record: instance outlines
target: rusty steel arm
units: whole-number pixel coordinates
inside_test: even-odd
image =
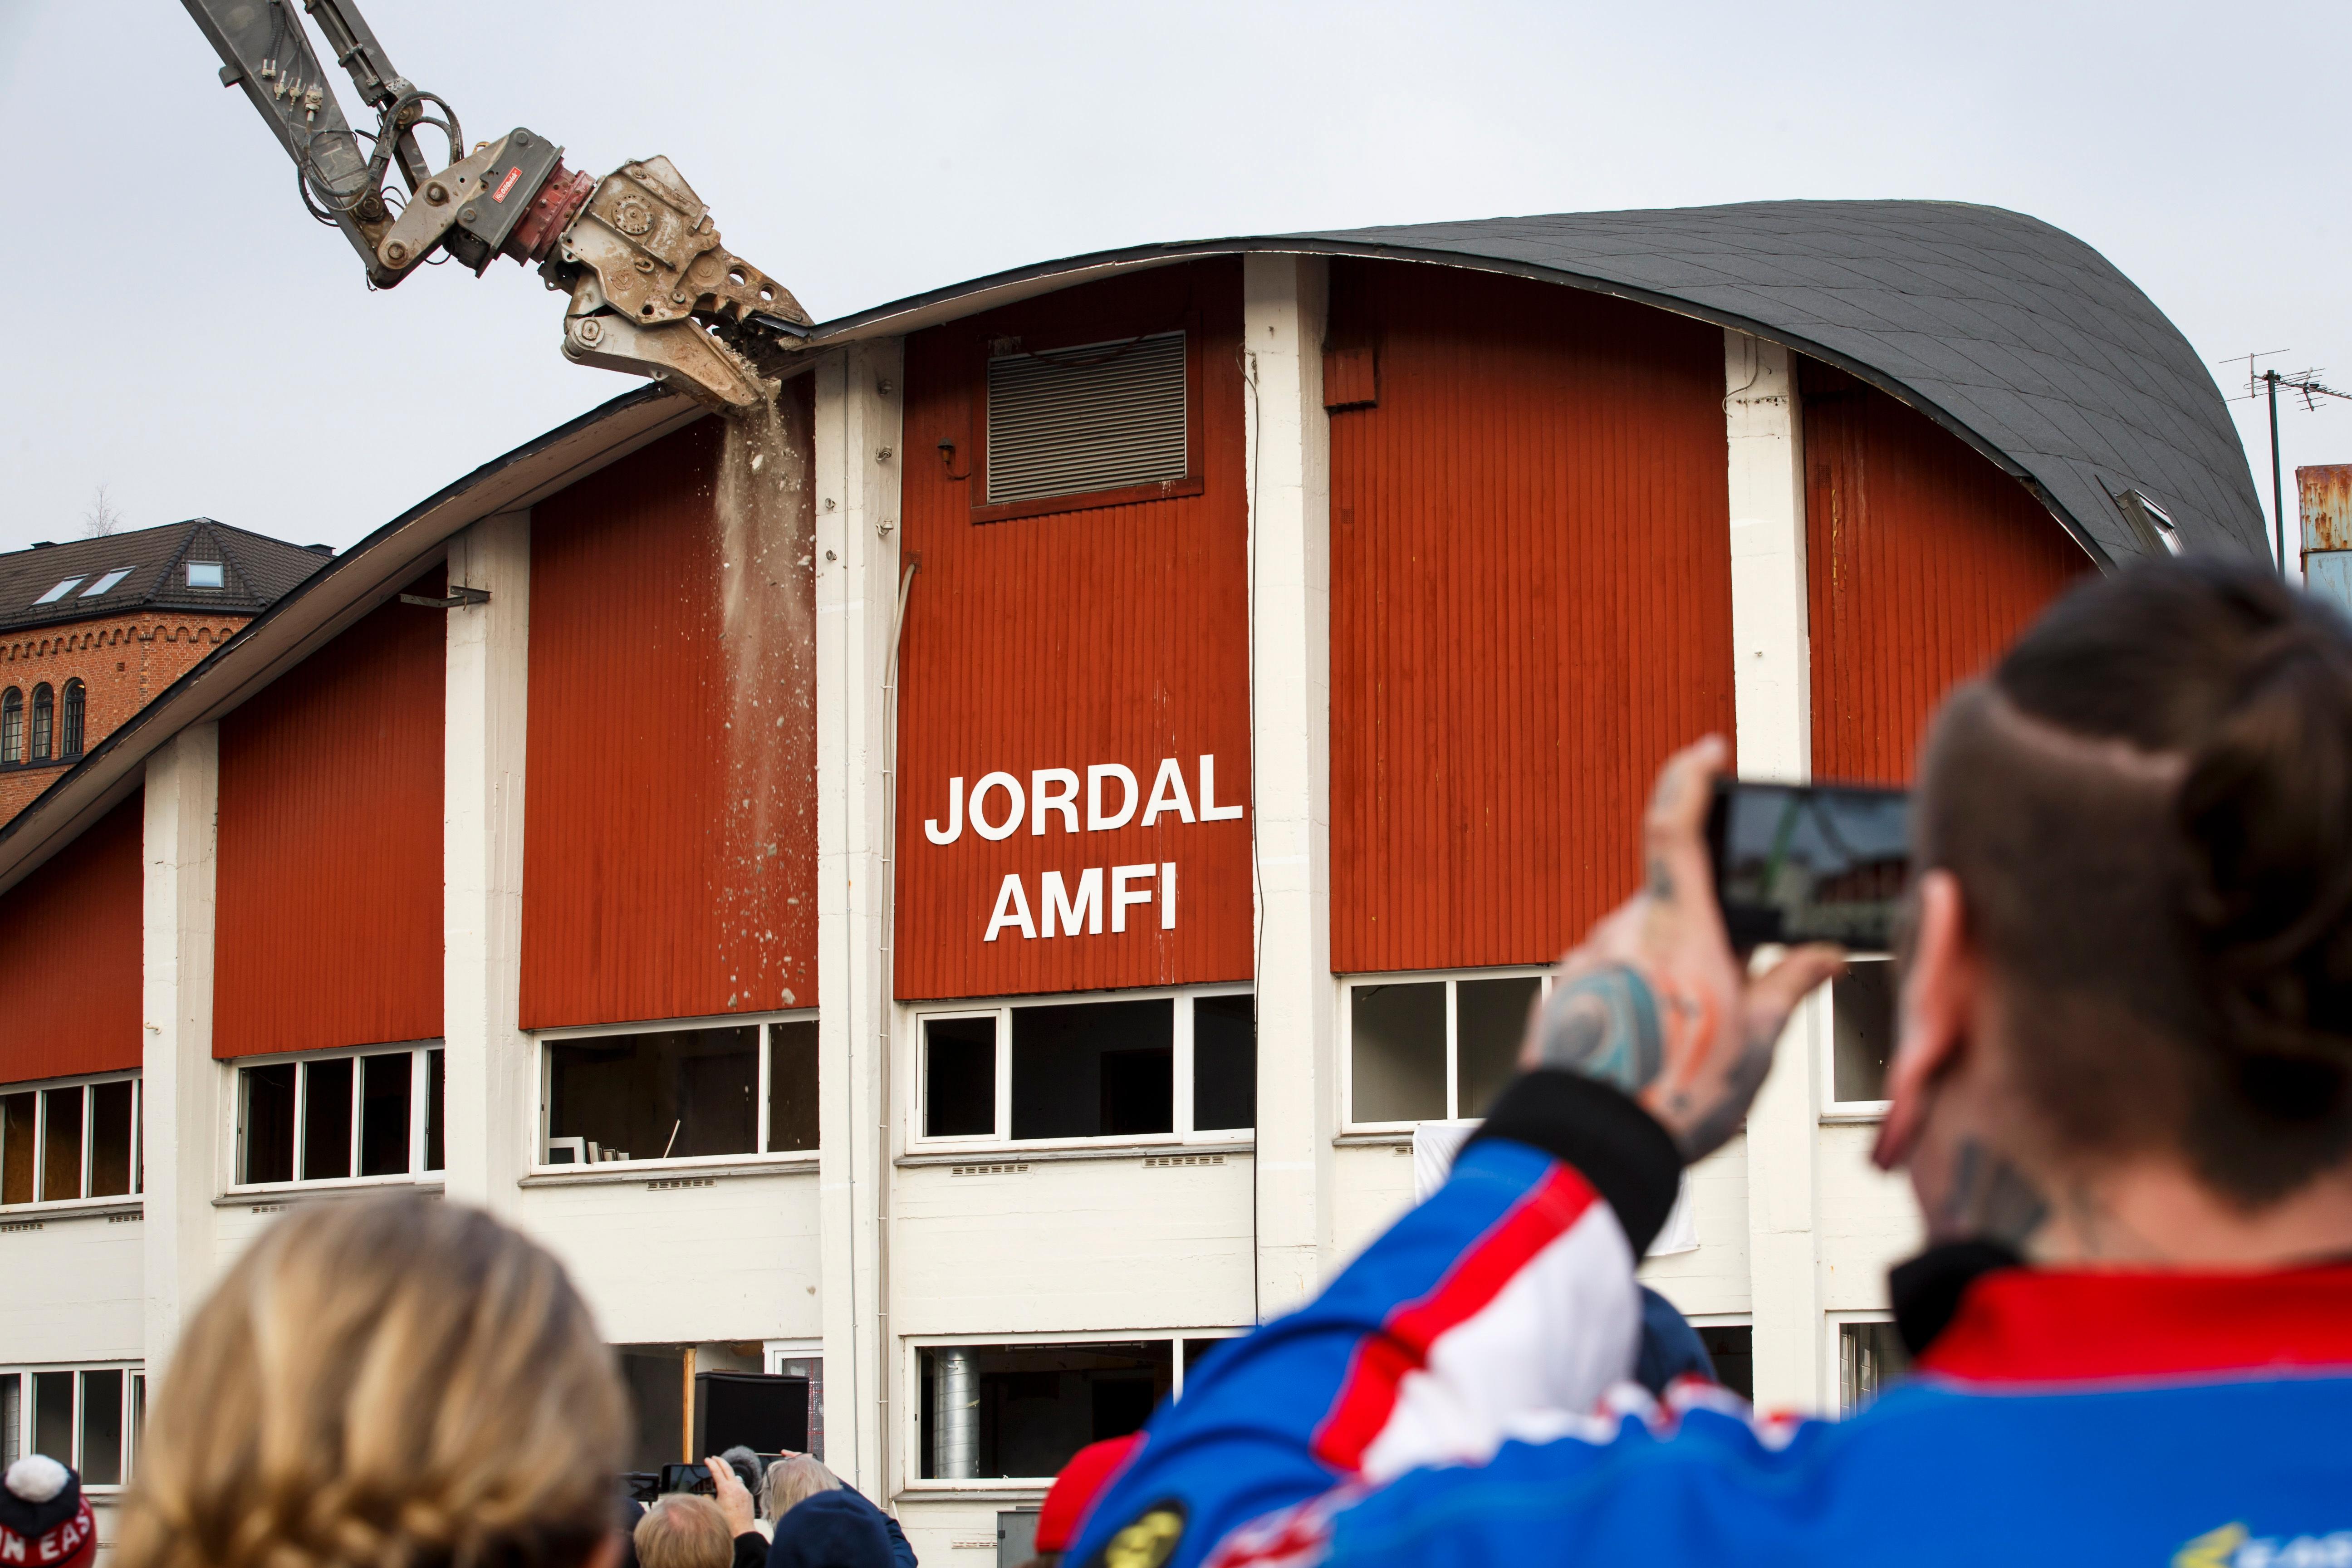
[[[563,165],[561,146],[521,127],[467,153],[454,109],[398,74],[352,0],[300,0],[378,121],[367,156],[336,99],[292,0],[183,0],[223,61],[222,84],[241,87],[296,165],[303,201],[316,217],[341,229],[362,258],[373,286],[391,289],[437,254],[454,258],[479,276],[499,254],[539,268],[549,287],[570,297],[562,351],[572,362],[653,376],[720,408],[757,406],[811,320],[786,289],[723,247],[707,208],[665,157],[633,161],[600,182]],[[434,171],[415,139],[418,127],[433,127],[448,141],[448,166]],[[395,163],[407,192],[394,193],[387,179]]]

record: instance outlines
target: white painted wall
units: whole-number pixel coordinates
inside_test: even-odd
[[[1656,1289],[1686,1315],[1720,1316],[1748,1313],[1752,1306],[1749,1263],[1750,1214],[1748,1192],[1748,1154],[1743,1134],[1689,1169],[1685,1176],[1698,1246],[1696,1250],[1645,1259],[1639,1271],[1643,1282]]]
[[[1309,1298],[1335,1258],[1334,1133],[1338,1124],[1330,950],[1328,420],[1321,403],[1321,348],[1328,300],[1328,262],[1322,258],[1253,254],[1244,259],[1244,369],[1250,403],[1244,463],[1249,501],[1253,625],[1253,821],[1257,875],[1257,1315],[1267,1319]]]
[[[12,1228],[0,1233],[0,1276],[8,1282],[0,1291],[0,1363],[138,1361],[146,1343],[145,1224],[134,1215],[119,1213],[79,1215],[53,1211],[35,1216],[6,1211]]]
[[[191,725],[151,757],[145,768],[142,843],[142,1073],[146,1304],[142,1348],[151,1377],[160,1377],[185,1319],[200,1302],[212,1279],[214,1215],[211,1204],[221,1173],[221,1074],[212,1058],[213,987],[216,891],[218,739],[216,724]]]

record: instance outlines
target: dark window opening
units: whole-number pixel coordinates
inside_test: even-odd
[[[35,1201],[35,1184],[37,1122],[36,1097],[31,1091],[0,1096],[0,1205],[27,1204]]]
[[[688,1393],[684,1354],[677,1347],[662,1345],[625,1345],[615,1347],[633,1415],[629,1468],[637,1471],[657,1471],[663,1464],[682,1461],[686,1446],[683,1416]]]
[[[61,739],[60,754],[68,761],[79,760],[85,749],[86,710],[86,687],[79,679],[68,680],[64,689],[61,710]]]
[[[301,1176],[304,1180],[347,1178],[352,1173],[352,1099],[354,1077],[354,1058],[347,1057],[304,1063]]]
[[[920,1449],[923,1479],[1050,1478],[1081,1447],[1139,1430],[1173,1385],[1172,1345],[1164,1341],[1123,1343],[930,1347],[921,1352]]]
[[[1013,1009],[1012,1138],[1017,1140],[1131,1135],[1173,1132],[1173,1000],[1164,999],[1018,1007]]]
[[[994,1134],[996,1020],[994,1016],[927,1019],[925,1023],[924,1135],[928,1137],[985,1136]]]
[[[44,762],[51,758],[55,714],[54,691],[47,683],[40,683],[33,691],[28,761]]]
[[[1198,1130],[1247,1130],[1255,1127],[1255,995],[1199,996],[1193,1000],[1193,1129]]]
[[[241,1179],[246,1184],[278,1183],[294,1179],[294,1110],[297,1066],[289,1062],[242,1069],[239,1075],[243,1093]]]
[[[119,1485],[123,1479],[123,1370],[108,1369],[82,1373],[82,1415],[80,1479],[85,1485]]]
[[[1840,1324],[1841,1413],[1855,1411],[1907,1373],[1911,1363],[1894,1322],[1877,1321]]]
[[[71,1371],[37,1372],[31,1377],[34,1403],[32,1451],[54,1457],[72,1455],[73,1411],[76,1374]]]
[[[1443,981],[1357,985],[1351,989],[1351,1120],[1363,1122],[1438,1120],[1447,1116],[1446,1069],[1446,986]]]
[[[47,1090],[44,1094],[45,1127],[40,1197],[45,1201],[67,1200],[81,1197],[84,1089],[77,1087]]]
[[[1876,1101],[1886,1098],[1885,1077],[1895,1041],[1895,967],[1890,959],[1850,959],[1847,973],[1832,983],[1832,1100],[1839,1101]]]
[[[90,1086],[90,1196],[127,1195],[134,1190],[133,1083],[126,1079]]]
[[[769,1152],[816,1151],[819,1147],[819,1107],[818,1023],[813,1020],[770,1025]]]
[[[427,1099],[425,1110],[425,1167],[428,1172],[444,1169],[443,1117],[445,1063],[445,1051],[439,1047],[427,1051]]]
[[[1234,1342],[1238,1336],[1223,1336],[1214,1338],[1187,1338],[1181,1342],[1185,1382],[1188,1388],[1210,1355],[1220,1348]]]
[[[1752,1327],[1746,1325],[1694,1325],[1696,1331],[1714,1366],[1717,1383],[1752,1404],[1754,1396]]]
[[[1456,1049],[1458,1076],[1457,1113],[1463,1117],[1482,1117],[1516,1074],[1517,1058],[1532,1006],[1540,991],[1541,978],[1533,975],[1456,982]]]
[[[669,1031],[550,1044],[549,1159],[562,1142],[565,1154],[594,1163],[757,1152],[757,1104],[760,1029],[755,1026]]]
[[[410,1114],[415,1069],[413,1052],[369,1056],[361,1059],[360,1175],[367,1176],[405,1173],[409,1169]]]

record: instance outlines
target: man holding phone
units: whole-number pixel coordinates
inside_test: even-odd
[[[1877,1162],[1907,1171],[1933,1246],[1892,1279],[1897,1321],[1922,1373],[1843,1424],[1756,1417],[1718,1387],[1679,1384],[1661,1405],[1626,1384],[1639,1332],[1634,1263],[1669,1210],[1680,1170],[1738,1129],[1792,1008],[1842,963],[1834,947],[1800,946],[1752,974],[1727,934],[1705,828],[1726,748],[1710,738],[1667,762],[1643,826],[1643,886],[1566,957],[1509,1089],[1438,1193],[1391,1228],[1308,1306],[1220,1353],[1155,1420],[1077,1540],[1072,1561],[1114,1568],[1329,1563],[1970,1563],[2003,1556],[2265,1568],[2352,1560],[2352,627],[2264,574],[2192,559],[2146,565],[2077,590],[2042,618],[1989,679],[1956,691],[1931,729],[1914,817],[1899,1035]]]

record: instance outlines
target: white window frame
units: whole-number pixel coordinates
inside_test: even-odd
[[[1883,1121],[1891,1108],[1890,1100],[1843,1100],[1836,1098],[1836,1044],[1834,982],[1822,985],[1818,994],[1818,1039],[1816,1044],[1821,1100],[1819,1118],[1822,1123],[1871,1122]],[[1859,951],[1850,955],[1850,961],[1893,963],[1892,954]]]
[[[0,1084],[0,1095],[35,1093],[35,1199],[26,1203],[0,1205],[0,1215],[67,1212],[80,1208],[105,1207],[141,1200],[143,1195],[143,1093],[140,1068],[92,1075],[78,1075],[41,1080]],[[96,1086],[126,1080],[132,1084],[131,1148],[131,1183],[130,1193],[99,1197],[89,1197],[94,1159],[91,1090]],[[47,1199],[39,1194],[47,1174],[47,1111],[49,1092],[78,1087],[84,1090],[79,1190],[83,1195],[69,1199]]]
[[[1890,1309],[1835,1310],[1824,1314],[1824,1379],[1827,1385],[1822,1394],[1822,1407],[1841,1420],[1854,1414],[1857,1408],[1845,1404],[1843,1346],[1845,1327],[1856,1325],[1883,1325],[1892,1328],[1895,1321]]]
[[[1247,1326],[1218,1325],[1196,1328],[1154,1328],[1150,1330],[945,1334],[906,1338],[901,1342],[902,1405],[911,1414],[900,1425],[902,1490],[936,1495],[1032,1490],[1041,1493],[1052,1484],[1054,1477],[1000,1477],[955,1479],[922,1478],[921,1352],[966,1345],[998,1346],[1104,1345],[1169,1342],[1171,1354],[1171,1400],[1182,1398],[1184,1381],[1183,1341],[1241,1338],[1253,1331]]]
[[[904,1102],[906,1148],[919,1152],[1012,1149],[1045,1151],[1073,1148],[1168,1146],[1249,1141],[1254,1129],[1193,1129],[1194,1053],[1193,1002],[1205,997],[1255,994],[1251,984],[1228,983],[1132,990],[1045,994],[968,1002],[925,1004],[910,1010],[909,1058]],[[1010,1132],[1013,1094],[1012,1013],[1021,1007],[1164,1000],[1178,1004],[1172,1007],[1172,1114],[1171,1132],[1051,1139],[1013,1139]],[[987,1135],[925,1136],[928,1031],[929,1021],[988,1016],[996,1022],[994,1131]],[[1014,1342],[990,1339],[974,1342]]]
[[[33,1453],[34,1420],[33,1376],[37,1373],[69,1373],[74,1374],[70,1462],[78,1475],[82,1471],[85,1409],[83,1373],[124,1371],[121,1430],[123,1437],[122,1479],[120,1482],[89,1484],[85,1488],[95,1502],[110,1500],[126,1488],[135,1477],[142,1443],[141,1421],[144,1405],[142,1395],[147,1373],[142,1360],[0,1363],[0,1379],[13,1374],[19,1379],[18,1429],[15,1435],[14,1452],[19,1458]]]
[[[226,1142],[227,1166],[225,1194],[243,1194],[369,1187],[442,1184],[446,1175],[447,1143],[446,1105],[443,1110],[445,1168],[425,1170],[430,1052],[446,1049],[443,1040],[436,1038],[292,1053],[275,1053],[232,1058],[221,1064],[228,1069],[229,1137]],[[358,1058],[404,1054],[412,1056],[408,1171],[383,1175],[302,1178],[306,1152],[309,1065],[347,1058],[354,1060],[348,1169],[358,1172],[362,1131],[364,1070]],[[286,1182],[253,1183],[243,1180],[246,1127],[243,1069],[289,1064],[297,1065],[292,1118],[294,1178]],[[448,1066],[445,1053],[445,1093]]]
[[[1353,1021],[1352,991],[1360,986],[1380,986],[1443,982],[1445,985],[1445,1120],[1461,1120],[1467,1114],[1460,1106],[1457,985],[1462,982],[1536,977],[1539,983],[1539,996],[1548,1000],[1554,984],[1551,967],[1541,965],[1506,966],[1340,975],[1336,1024],[1339,1059],[1338,1078],[1339,1126],[1344,1132],[1361,1133],[1409,1132],[1417,1123],[1412,1121],[1355,1121],[1352,1115],[1353,1062]]]
[[[754,1163],[787,1165],[814,1163],[817,1150],[768,1152],[766,1146],[770,1136],[772,1045],[768,1030],[771,1025],[818,1022],[820,1013],[813,1008],[680,1019],[551,1028],[531,1032],[538,1058],[538,1100],[530,1167],[531,1174],[572,1174],[588,1171],[687,1170]],[[551,1045],[640,1035],[743,1026],[758,1027],[755,1152],[708,1155],[636,1158],[626,1161],[600,1161],[594,1164],[551,1163],[547,1158],[551,1122]]]

